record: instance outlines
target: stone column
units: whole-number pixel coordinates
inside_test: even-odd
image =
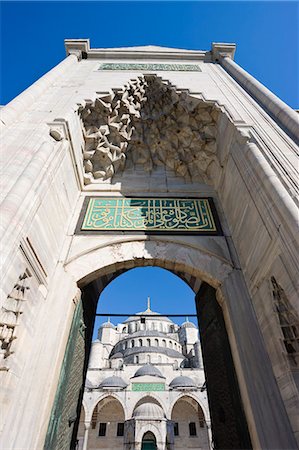
[[[271,116],[277,120],[285,131],[299,144],[299,121],[298,114],[269,90],[253,77],[232,60],[232,58],[226,55],[221,55],[221,50],[219,53],[219,61],[222,67],[256,100],[269,112]]]
[[[84,423],[85,427],[85,430],[83,444],[82,450],[87,450],[88,446],[88,439],[90,424],[90,422],[86,422]]]
[[[142,444],[142,442],[135,442],[134,449],[135,450],[141,450]]]

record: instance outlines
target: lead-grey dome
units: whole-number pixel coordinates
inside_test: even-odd
[[[169,319],[169,318],[151,310],[152,309],[147,309],[147,310],[140,312],[136,313],[136,316],[131,316],[123,322],[126,323],[124,324],[134,321],[140,321],[141,317],[143,317],[150,316],[150,318],[152,320],[156,321],[156,320],[168,322],[172,324],[173,324],[173,321]],[[151,316],[155,316],[153,317],[151,317]]]
[[[162,374],[159,369],[158,369],[154,366],[150,364],[145,364],[137,370],[134,376],[134,377],[147,376],[152,376],[161,378],[165,378]]]
[[[143,419],[160,420],[165,418],[164,412],[163,412],[162,408],[158,405],[157,404],[148,402],[149,403],[144,403],[140,405],[134,410],[133,415],[134,418]]]
[[[170,386],[169,384],[170,389],[179,389],[177,390],[184,389],[193,389],[197,388],[196,384],[195,383],[190,377],[184,376],[178,376],[171,381]]]
[[[106,378],[100,383],[99,388],[108,389],[123,389],[127,387],[129,385],[120,377],[116,376],[112,376]]]

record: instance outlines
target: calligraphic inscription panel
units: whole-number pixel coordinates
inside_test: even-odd
[[[164,391],[165,389],[165,384],[163,383],[149,383],[142,382],[138,383],[132,383],[132,391],[147,392],[160,391]]]
[[[111,198],[107,197],[103,198],[98,197],[96,198],[89,198],[86,211],[80,231],[133,231],[156,232],[165,232],[188,233],[193,232],[207,234],[219,234],[214,210],[212,200],[208,198],[195,199],[181,198]]]
[[[199,66],[195,64],[157,64],[135,63],[104,63],[99,66],[98,70],[120,70],[143,71],[195,71],[202,72]]]

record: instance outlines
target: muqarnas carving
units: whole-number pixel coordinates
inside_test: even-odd
[[[85,141],[84,158],[85,184],[111,180],[115,174],[120,173],[126,168],[131,168],[138,164],[143,166],[145,171],[150,172],[156,167],[163,165],[188,180],[207,180],[207,174],[209,166],[214,160],[217,164],[216,151],[216,123],[220,110],[214,105],[192,97],[185,92],[180,92],[154,75],[146,75],[130,81],[120,90],[116,90],[109,94],[88,102],[79,108]]]

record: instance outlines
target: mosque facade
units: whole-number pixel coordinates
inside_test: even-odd
[[[198,329],[188,318],[179,326],[167,317],[151,311],[149,301],[147,311],[140,312],[115,326],[109,321],[102,324],[99,329],[97,338],[92,344],[78,434],[78,449],[143,449],[210,449],[210,419],[201,350]]]

